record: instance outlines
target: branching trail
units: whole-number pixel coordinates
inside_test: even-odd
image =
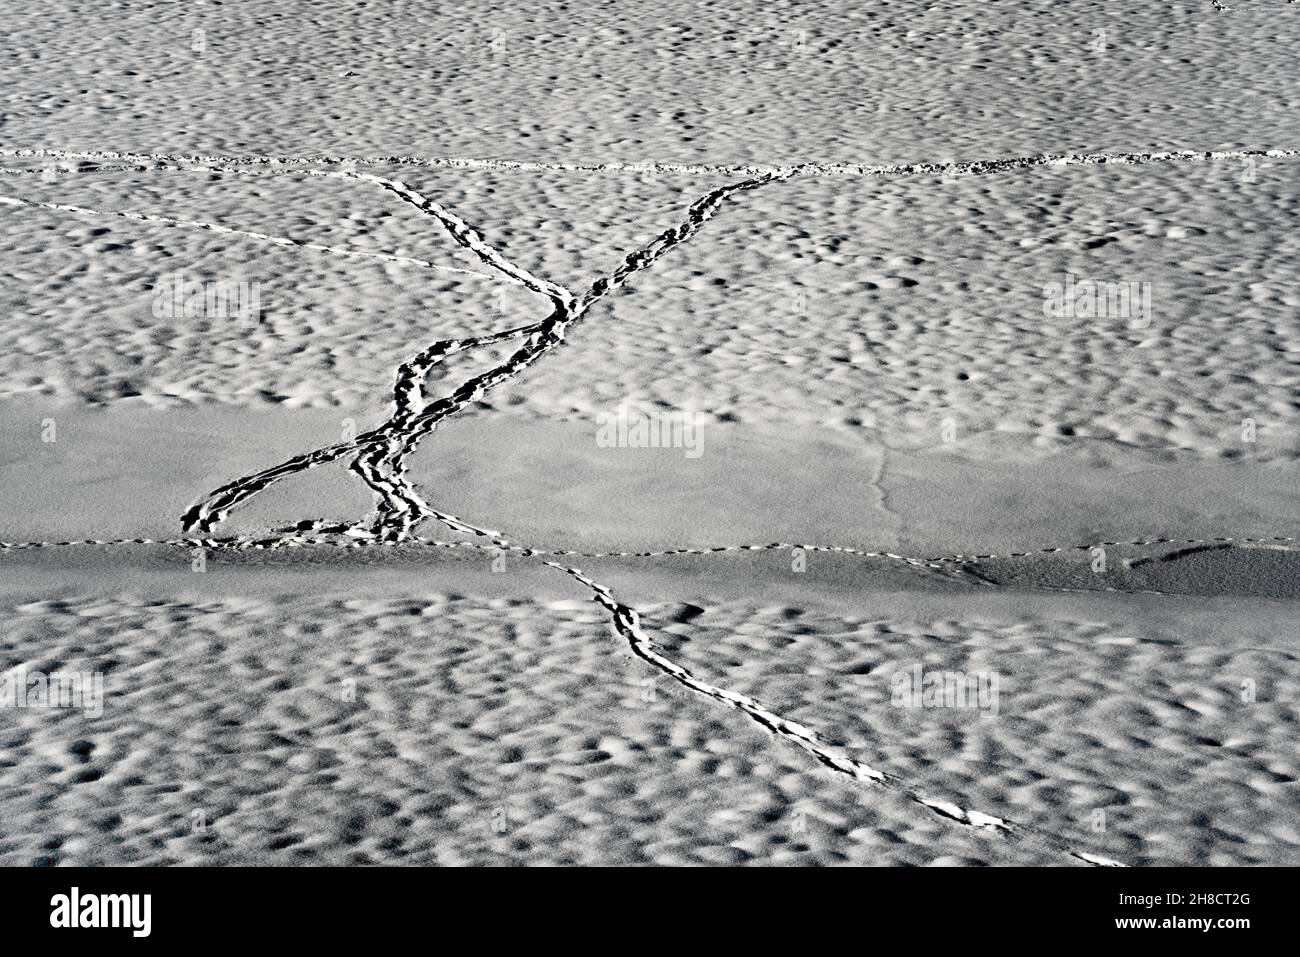
[[[376,512],[369,531],[387,541],[402,541],[425,518],[437,518],[461,531],[484,532],[440,517],[421,499],[405,477],[405,460],[422,438],[440,422],[503,383],[509,381],[563,341],[567,328],[580,320],[590,308],[639,270],[646,268],[678,244],[688,241],[731,195],[775,181],[773,177],[761,177],[717,188],[692,204],[684,221],[633,253],[608,276],[600,278],[580,297],[557,285],[535,277],[511,263],[453,215],[396,182],[362,174],[344,174],[378,182],[440,221],[454,239],[478,255],[485,263],[551,299],[552,311],[545,319],[528,326],[483,337],[437,341],[399,368],[394,395],[394,412],[384,424],[360,436],[287,461],[219,488],[183,516],[184,530],[207,535],[231,510],[276,481],[356,452],[351,467],[376,493]],[[525,342],[503,362],[463,383],[448,395],[429,402],[421,402],[427,372],[450,353],[524,336]]]
[[[1058,546],[1022,552],[924,558],[845,547],[775,543],[647,552],[585,553],[534,549],[512,543],[499,532],[472,524],[431,506],[406,475],[406,461],[419,442],[442,422],[503,383],[512,380],[564,341],[567,331],[626,280],[692,238],[736,195],[801,176],[966,176],[1042,166],[1132,164],[1296,156],[1300,150],[1058,154],[969,163],[874,166],[819,164],[773,167],[660,164],[546,164],[408,157],[235,157],[81,151],[0,149],[0,157],[112,163],[102,169],[173,170],[239,175],[291,175],[353,180],[372,186],[438,222],[452,240],[475,255],[490,273],[457,270],[426,261],[303,242],[214,224],[139,213],[113,212],[0,196],[0,204],[84,215],[103,215],[232,234],[262,241],[346,256],[359,255],[517,283],[548,299],[551,311],[542,319],[506,331],[432,342],[397,368],[390,418],[362,435],[308,452],[227,483],[202,498],[181,517],[186,537],[161,542],[148,539],[0,543],[0,551],[72,545],[166,545],[223,549],[271,549],[319,545],[348,548],[412,545],[510,550],[535,559],[581,583],[610,615],[612,626],[639,658],[689,690],[742,712],[767,731],[806,752],[828,769],[866,785],[891,790],[957,824],[1051,847],[1091,865],[1117,864],[1077,849],[1072,842],[1053,833],[927,795],[923,789],[842,754],[819,740],[811,730],[776,714],[750,697],[710,684],[663,655],[643,629],[637,612],[579,569],[551,559],[565,557],[642,557],[788,549],[836,552],[938,569],[982,560],[1117,545],[1291,542],[1292,538],[1180,540],[1162,538]],[[320,169],[345,163],[356,165],[398,164],[498,170],[542,170],[734,177],[734,181],[710,190],[690,205],[682,221],[631,254],[580,294],[533,274],[506,257],[457,215],[398,180],[348,169]],[[342,459],[375,496],[372,515],[353,524],[308,520],[256,537],[217,537],[214,529],[236,509],[276,482]],[[508,358],[442,396],[429,399],[424,392],[429,372],[451,354],[515,340],[522,342]],[[486,542],[443,542],[414,536],[417,527],[430,519]]]

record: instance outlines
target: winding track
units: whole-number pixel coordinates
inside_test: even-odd
[[[274,548],[318,544],[359,547],[417,542],[453,547],[457,545],[413,538],[414,530],[427,519],[491,541],[491,547],[517,551],[565,573],[591,591],[634,654],[691,691],[741,711],[767,731],[805,751],[830,770],[864,784],[897,792],[933,813],[966,826],[1041,843],[1092,865],[1114,865],[1118,863],[1081,851],[1058,835],[926,795],[920,788],[846,756],[820,741],[811,730],[779,716],[750,697],[709,684],[661,654],[641,626],[638,613],[580,570],[545,557],[578,555],[574,552],[546,552],[512,544],[499,532],[478,527],[430,506],[406,476],[406,460],[421,439],[443,421],[500,384],[514,378],[562,342],[568,329],[630,277],[689,240],[735,195],[800,176],[976,175],[1046,165],[1132,164],[1296,156],[1300,150],[1063,154],[971,163],[871,167],[813,164],[791,167],[757,167],[540,164],[401,157],[351,159],[312,157],[190,157],[162,154],[0,149],[0,156],[115,162],[114,170],[137,168],[231,174],[262,173],[352,179],[377,187],[432,218],[498,276],[547,297],[552,311],[543,319],[501,333],[435,341],[397,369],[392,414],[382,425],[350,440],[329,445],[227,483],[204,497],[181,517],[186,538],[165,543],[218,548]],[[469,223],[399,181],[362,172],[315,168],[342,162],[354,164],[396,163],[494,169],[541,169],[705,175],[741,175],[745,178],[706,192],[690,206],[684,220],[634,252],[580,295],[531,273],[502,256]],[[350,457],[349,467],[374,493],[373,515],[352,525],[304,521],[256,540],[216,538],[213,530],[235,509],[274,483],[313,468]],[[453,353],[516,339],[525,341],[505,362],[467,380],[446,396],[427,400],[423,391],[429,371]],[[129,213],[113,213],[0,196],[0,203],[88,215],[107,215],[243,235],[254,239],[344,255],[358,252],[198,222]],[[798,546],[776,543],[634,554],[689,554],[796,547],[886,558],[931,567],[997,557],[980,555],[925,559],[832,546]],[[0,550],[109,542],[78,543],[0,543]],[[441,269],[436,263],[379,254],[378,258]],[[1094,547],[1081,545],[1044,548],[1043,553]],[[1172,543],[1170,539],[1147,539],[1130,544]],[[1289,536],[1266,541],[1291,542]]]

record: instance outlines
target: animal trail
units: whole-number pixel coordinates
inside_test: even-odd
[[[185,169],[212,171],[215,166],[227,172],[266,172],[283,175],[300,175],[315,166],[404,166],[503,171],[562,172],[738,178],[807,176],[839,178],[888,178],[942,175],[952,177],[990,174],[1043,166],[1096,165],[1141,165],[1165,162],[1200,162],[1255,158],[1288,158],[1300,155],[1300,148],[1254,149],[1202,151],[1186,150],[1110,152],[1050,153],[1000,159],[938,163],[887,164],[804,163],[788,166],[753,164],[720,164],[536,162],[448,157],[397,156],[217,155],[139,154],[108,151],[71,151],[51,149],[0,149],[0,157],[103,161],[126,161],[107,168],[119,170],[152,170]]]
[[[327,157],[197,157],[113,152],[3,149],[0,156],[113,161],[115,169],[197,171],[227,175],[292,175],[351,180],[371,185],[437,221],[455,242],[472,253],[491,271],[488,277],[517,283],[547,298],[552,309],[545,317],[507,331],[432,342],[401,365],[395,375],[391,414],[383,424],[357,437],[292,457],[276,465],[235,479],[204,496],[181,516],[186,537],[161,544],[229,548],[282,548],[316,544],[348,548],[416,544],[507,549],[538,560],[580,582],[610,615],[612,625],[636,656],[695,693],[739,711],[773,735],[802,750],[831,771],[861,783],[894,791],[946,820],[1016,840],[1031,839],[1092,865],[1113,865],[1117,862],[1076,850],[1069,841],[1054,834],[926,795],[921,789],[829,748],[810,730],[771,711],[753,699],[703,681],[659,652],[642,628],[637,612],[578,569],[547,558],[579,554],[567,551],[547,552],[513,544],[501,534],[439,511],[427,502],[406,475],[406,461],[419,442],[442,422],[499,385],[515,378],[562,343],[568,330],[628,279],[695,236],[732,196],[801,176],[977,176],[1045,165],[1141,164],[1153,162],[1196,162],[1231,158],[1296,156],[1299,150],[1275,150],[1045,155],[969,163],[875,166],[821,164],[775,167],[620,164],[522,164],[502,161],[396,157],[349,160]],[[477,168],[745,176],[704,194],[689,207],[683,220],[631,254],[580,295],[527,271],[501,254],[471,224],[397,180],[357,171],[315,168],[344,162],[367,164],[394,163]],[[353,524],[305,520],[257,538],[218,538],[213,531],[231,512],[274,483],[342,459],[374,495],[373,514]],[[507,359],[437,398],[425,397],[429,372],[453,353],[513,340],[524,341]],[[237,234],[258,240],[347,256],[356,252],[205,223],[130,213],[105,213],[81,207],[0,197],[0,204],[84,215],[104,215]],[[689,554],[798,548],[862,555],[933,568],[999,557],[991,554],[927,559],[843,547],[774,544],[611,554],[615,556]],[[445,543],[414,538],[416,528],[429,519],[491,543]],[[147,538],[120,542],[0,543],[0,550],[83,544],[156,544]],[[428,261],[370,254],[414,265],[446,269]]]
[[[438,340],[399,368],[394,389],[393,412],[385,424],[351,440],[302,455],[219,488],[183,515],[183,530],[206,535],[235,508],[271,483],[357,452],[350,468],[370,486],[377,500],[371,532],[392,542],[404,541],[422,520],[439,517],[419,496],[405,478],[405,461],[420,441],[442,421],[501,384],[512,379],[562,342],[568,327],[580,321],[589,309],[638,271],[647,268],[674,247],[692,238],[730,195],[775,181],[775,177],[765,176],[715,189],[691,205],[685,220],[629,255],[612,273],[596,280],[580,298],[562,287],[537,278],[504,259],[477,234],[452,215],[408,190],[418,208],[431,212],[455,238],[488,264],[550,298],[553,312],[536,323],[503,333],[468,339]],[[430,369],[452,352],[525,336],[525,343],[504,362],[464,382],[449,395],[423,402],[423,385]],[[456,529],[482,534],[480,530],[458,523]]]
[[[588,577],[579,569],[546,560],[547,565],[561,570],[591,590],[597,602],[609,612],[614,630],[625,638],[634,654],[688,689],[740,711],[773,735],[797,746],[833,772],[846,776],[858,782],[900,794],[930,812],[965,826],[1000,834],[1014,840],[1033,840],[1095,866],[1122,867],[1119,862],[1075,850],[1069,840],[1043,829],[1013,822],[997,816],[959,806],[953,802],[930,797],[921,788],[840,753],[820,740],[812,730],[770,711],[751,697],[707,683],[660,653],[641,627],[639,615],[634,609],[618,601],[609,589]]]

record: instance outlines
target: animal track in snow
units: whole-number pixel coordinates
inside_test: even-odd
[[[497,161],[399,157],[356,159],[321,157],[200,157],[96,151],[0,150],[0,156],[115,162],[114,169],[149,169],[241,175],[250,173],[351,179],[374,186],[438,221],[454,241],[477,256],[497,277],[520,284],[550,300],[551,312],[543,319],[497,334],[435,341],[400,365],[395,378],[392,413],[383,424],[355,438],[324,447],[232,481],[208,494],[184,514],[181,525],[189,537],[158,543],[150,540],[0,543],[0,550],[83,544],[163,544],[242,549],[330,545],[356,547],[410,544],[474,547],[476,543],[442,543],[414,538],[414,530],[428,519],[492,542],[489,547],[519,552],[567,574],[592,592],[594,600],[610,613],[612,625],[638,657],[692,691],[740,711],[774,735],[805,751],[829,769],[865,784],[893,790],[944,819],[1017,839],[1032,838],[1089,864],[1117,863],[1077,850],[1064,837],[928,796],[918,787],[841,754],[821,742],[811,730],[775,714],[751,698],[707,683],[661,654],[643,630],[637,612],[580,570],[548,558],[580,554],[566,551],[547,552],[513,544],[498,532],[476,526],[430,506],[406,476],[406,460],[419,442],[440,423],[502,383],[510,381],[565,340],[566,331],[631,276],[694,237],[732,196],[800,176],[966,176],[1043,166],[1190,162],[1253,157],[1291,157],[1297,150],[1059,154],[967,163],[876,166],[812,164],[784,167],[741,167],[659,164],[528,164]],[[532,274],[504,257],[469,223],[397,180],[355,171],[314,168],[344,162],[367,165],[396,163],[471,168],[746,176],[703,195],[690,206],[683,220],[625,258],[611,273],[596,279],[582,295]],[[260,538],[217,538],[212,532],[232,511],[277,481],[341,459],[373,491],[374,513],[356,524],[303,521]],[[1101,545],[1201,544],[1233,540],[1145,540],[1052,547],[1032,551],[925,559],[844,547],[776,544],[609,554],[603,558],[804,548],[886,559],[933,568],[997,558],[1085,549]],[[365,255],[432,268],[447,269],[431,262],[348,250],[205,223],[134,213],[107,213],[74,206],[0,197],[0,203],[84,215],[106,215],[219,232],[339,255]],[[429,371],[453,353],[520,338],[524,343],[502,363],[469,379],[444,396],[427,400],[423,391]],[[1270,539],[1236,539],[1240,543],[1293,541],[1289,536]]]

